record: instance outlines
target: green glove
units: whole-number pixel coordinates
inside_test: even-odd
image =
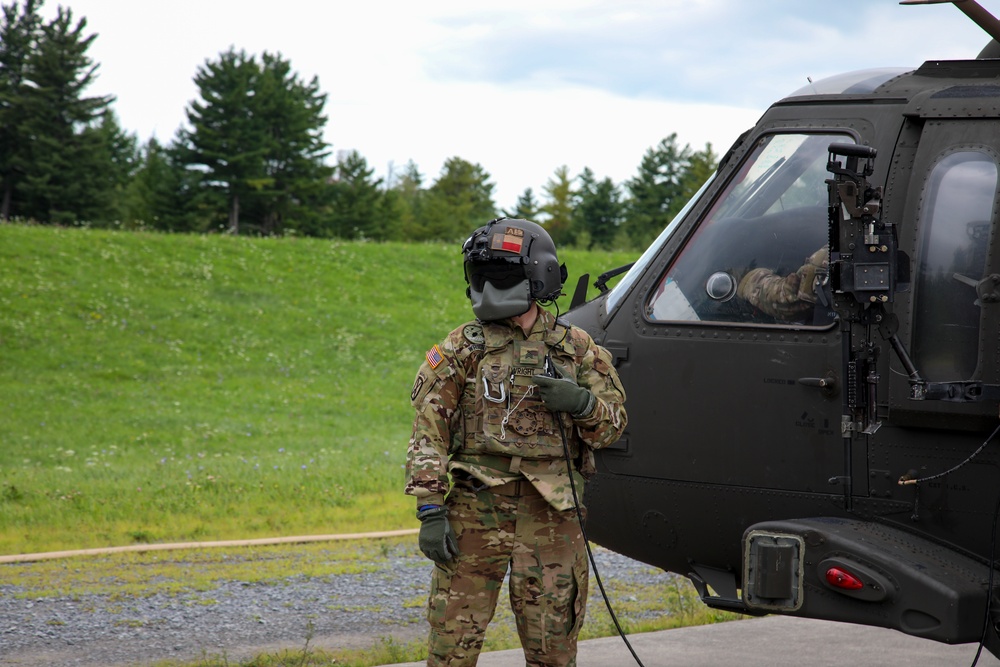
[[[560,378],[552,378],[542,375],[534,375],[531,380],[539,387],[540,396],[546,407],[555,412],[567,412],[576,417],[588,416],[592,412],[596,400],[593,394],[587,389],[579,386],[573,378],[566,375],[559,366],[554,366]]]
[[[448,519],[448,511],[446,507],[433,506],[417,512],[417,518],[422,522],[419,533],[419,547],[423,554],[436,563],[445,564],[459,555],[455,534]]]

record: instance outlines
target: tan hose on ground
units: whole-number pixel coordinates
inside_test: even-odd
[[[414,535],[418,533],[418,529],[405,529],[401,530],[361,533],[263,538],[243,540],[177,543],[163,544],[143,544],[124,546],[15,555],[0,555],[0,563],[31,562],[71,557],[120,553],[212,548],[221,547],[266,546],[282,544],[292,544],[328,541],[387,538]]]

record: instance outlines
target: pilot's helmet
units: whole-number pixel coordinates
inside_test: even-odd
[[[549,234],[539,225],[529,220],[498,218],[475,230],[463,245],[465,276],[469,285],[468,292],[475,313],[480,320],[489,321],[515,316],[527,311],[532,301],[550,301],[558,297],[566,277],[566,268],[559,264],[555,246]]]

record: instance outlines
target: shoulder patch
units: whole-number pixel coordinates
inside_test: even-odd
[[[432,370],[435,369],[442,363],[444,359],[439,346],[435,344],[426,354],[426,359]]]
[[[485,338],[482,327],[476,324],[469,324],[464,327],[462,332],[465,339],[470,343],[478,345],[484,344]]]
[[[411,402],[415,402],[417,398],[421,393],[426,383],[427,379],[422,373],[418,373],[413,386],[411,393]]]

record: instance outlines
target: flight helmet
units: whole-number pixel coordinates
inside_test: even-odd
[[[527,311],[532,301],[551,301],[558,297],[566,277],[565,266],[559,264],[555,246],[549,234],[539,225],[529,220],[498,218],[475,230],[463,245],[465,277],[469,286],[467,292],[473,306],[473,311],[480,320],[489,321],[515,316]]]

